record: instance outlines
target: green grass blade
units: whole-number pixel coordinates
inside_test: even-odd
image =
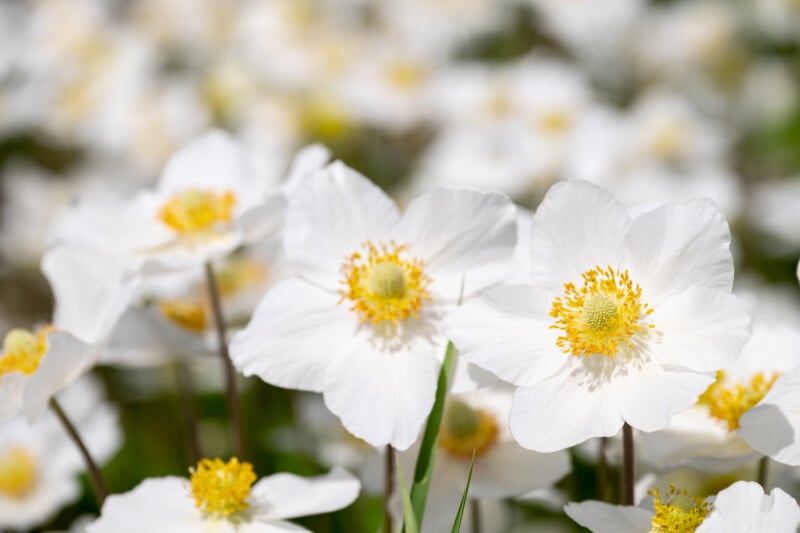
[[[462,521],[464,511],[466,506],[471,479],[476,455],[474,449],[469,469],[467,481],[463,492],[462,497],[454,523],[452,528],[451,533],[459,533]]]
[[[448,344],[443,364],[441,368],[438,380],[435,402],[425,428],[415,468],[414,479],[411,489],[411,499],[418,526],[422,524],[427,497],[434,464],[434,460],[438,437],[443,415],[445,400],[452,372],[455,355],[454,345],[450,342]]]
[[[397,469],[399,482],[402,496],[403,510],[403,530],[409,533],[419,533],[419,530],[415,514],[409,494],[407,490],[401,466],[399,461],[397,461]]]

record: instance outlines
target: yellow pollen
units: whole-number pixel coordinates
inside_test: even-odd
[[[8,498],[17,499],[23,498],[35,487],[38,477],[38,471],[36,463],[33,457],[25,450],[21,448],[13,448],[0,455],[0,495]]]
[[[386,70],[386,74],[391,84],[395,87],[404,90],[411,90],[421,85],[426,76],[426,72],[424,68],[412,62],[406,61],[398,61],[389,65]]]
[[[546,133],[555,136],[562,134],[570,127],[572,120],[570,113],[564,110],[552,110],[545,113],[539,118],[538,125]]]
[[[8,332],[3,340],[3,352],[0,358],[0,376],[12,372],[19,372],[30,375],[36,371],[41,360],[47,352],[47,334],[55,330],[52,326],[46,326],[41,328],[35,333],[22,329],[15,329]]]
[[[226,191],[221,193],[195,188],[189,188],[172,196],[161,208],[158,213],[158,219],[175,231],[182,234],[211,233],[216,225],[231,222],[233,209],[236,203],[236,197],[232,192]]]
[[[196,507],[208,515],[215,517],[225,517],[248,508],[250,504],[245,500],[249,499],[251,487],[256,480],[252,465],[246,462],[240,462],[235,456],[226,463],[219,459],[202,459],[195,468],[190,468],[191,476],[191,494],[195,501]]]
[[[158,303],[158,308],[161,314],[167,319],[173,323],[187,330],[194,332],[205,332],[208,324],[207,317],[206,305],[202,302],[190,299],[176,299],[174,300],[163,300]]]
[[[653,502],[655,514],[652,520],[652,528],[651,533],[692,533],[699,527],[711,510],[711,504],[698,497],[689,497],[686,490],[677,490],[671,485],[663,501],[659,490],[655,489],[650,493],[654,498]]]
[[[498,436],[498,426],[494,417],[489,413],[481,409],[475,409],[459,399],[448,402],[444,415],[443,423],[438,443],[441,448],[453,455],[470,458],[474,451],[477,457],[489,450],[496,441]]]
[[[362,323],[369,322],[377,325],[388,320],[394,324],[411,316],[417,318],[424,302],[431,299],[426,287],[431,281],[423,272],[424,263],[416,258],[406,257],[407,246],[394,243],[375,245],[367,241],[363,246],[366,253],[356,252],[347,258],[342,268],[344,289],[340,289],[341,301],[350,300],[352,310],[357,313]]]
[[[565,353],[578,356],[588,356],[594,354],[601,354],[614,358],[622,347],[632,347],[632,337],[646,327],[653,328],[653,324],[644,324],[643,321],[652,311],[647,304],[641,302],[641,288],[630,280],[628,271],[618,272],[609,266],[606,270],[598,267],[582,273],[583,285],[579,288],[573,283],[565,283],[563,296],[556,297],[551,306],[550,316],[557,320],[549,328],[561,330],[562,334],[557,339],[556,343]]]
[[[252,258],[242,257],[233,257],[227,261],[224,265],[217,273],[217,280],[219,293],[222,298],[230,297],[238,293],[251,288],[263,282],[267,277],[267,268],[261,263]]]
[[[704,393],[699,399],[699,403],[708,406],[713,417],[725,423],[729,431],[733,431],[739,428],[739,420],[744,413],[761,401],[781,374],[776,372],[768,377],[759,372],[753,375],[748,382],[740,383],[726,383],[726,376],[724,371],[718,371],[716,380]]]
[[[686,134],[685,127],[679,123],[666,123],[659,126],[654,133],[649,143],[649,148],[654,155],[660,159],[666,161],[673,161],[678,159],[683,153],[685,149],[686,139]]]

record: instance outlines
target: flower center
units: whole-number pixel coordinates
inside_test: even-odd
[[[250,489],[256,479],[251,463],[241,462],[235,456],[226,463],[219,459],[202,459],[195,468],[190,468],[191,476],[191,491],[196,507],[208,515],[219,518],[225,517],[248,508],[250,504],[246,501],[250,494]]]
[[[542,115],[538,120],[538,124],[542,131],[552,136],[558,136],[566,132],[571,125],[572,121],[571,114],[566,110],[550,110]]]
[[[549,328],[561,330],[562,334],[557,339],[556,343],[566,354],[588,356],[594,354],[602,354],[613,358],[619,351],[621,347],[632,347],[632,337],[645,327],[653,328],[654,324],[644,324],[643,321],[652,311],[647,304],[641,302],[641,288],[630,280],[628,271],[618,272],[609,266],[606,270],[598,267],[582,273],[583,285],[579,288],[573,283],[565,283],[563,296],[556,297],[551,306],[550,316],[557,320]]]
[[[33,457],[25,450],[21,448],[13,448],[0,455],[0,495],[14,499],[19,499],[29,494],[36,484],[38,477],[38,472],[36,463]]]
[[[652,520],[652,528],[651,533],[691,533],[695,531],[711,511],[711,504],[698,497],[690,498],[685,490],[677,491],[671,484],[669,490],[663,501],[659,490],[655,489],[650,493],[654,498],[653,502],[655,514]]]
[[[650,150],[657,158],[667,162],[678,160],[685,151],[686,138],[687,134],[686,129],[683,124],[676,122],[667,122],[669,123],[660,124],[652,134],[648,144]]]
[[[484,410],[473,408],[461,400],[451,400],[445,410],[443,424],[438,443],[440,447],[453,455],[470,458],[475,450],[476,456],[484,453],[490,449],[497,439],[498,433],[498,426],[493,416]]]
[[[769,377],[759,372],[750,377],[749,382],[739,383],[726,383],[724,371],[718,371],[716,380],[699,399],[699,403],[708,406],[713,417],[727,424],[728,431],[733,431],[739,428],[739,420],[744,413],[761,401],[781,374],[774,371]]]
[[[218,224],[230,222],[236,201],[235,195],[230,190],[219,193],[209,190],[194,188],[189,188],[172,196],[160,209],[158,213],[158,219],[175,231],[181,234],[192,234],[209,232]]]
[[[363,245],[366,253],[356,252],[347,258],[342,268],[344,288],[339,290],[343,302],[346,298],[352,302],[351,309],[357,313],[362,323],[367,322],[374,324],[389,321],[396,324],[400,320],[404,320],[411,316],[417,318],[424,301],[431,299],[427,289],[430,280],[423,272],[424,263],[416,258],[406,256],[407,246],[394,243],[375,245],[368,241]]]
[[[41,328],[35,333],[22,329],[15,329],[8,332],[3,340],[3,352],[0,358],[0,375],[12,372],[19,372],[30,375],[36,371],[41,360],[47,352],[47,334],[55,330],[52,326],[46,326]]]
[[[160,312],[166,319],[184,329],[194,332],[205,332],[207,327],[207,313],[205,303],[191,299],[174,299],[172,300],[163,300],[158,303],[158,308]]]
[[[400,90],[412,90],[418,87],[424,82],[427,75],[425,68],[411,61],[397,61],[389,64],[386,68],[386,75],[391,85]]]

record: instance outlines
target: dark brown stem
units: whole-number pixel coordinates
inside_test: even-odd
[[[102,508],[104,502],[107,496],[107,489],[101,473],[97,465],[94,461],[76,429],[63,410],[54,396],[50,401],[50,406],[79,450],[84,460],[95,494],[99,509]]]
[[[206,277],[213,316],[218,339],[218,347],[224,370],[227,399],[231,423],[231,429],[235,453],[241,459],[245,458],[244,440],[240,404],[237,388],[235,374],[228,348],[225,325],[215,274],[211,263],[207,261],[205,265]]]
[[[471,520],[472,528],[471,526],[472,533],[482,533],[482,515],[480,501],[479,499],[474,498],[470,500],[470,510]]]
[[[390,500],[394,490],[395,454],[393,447],[390,445],[386,445],[385,464],[384,491],[384,525],[383,529],[384,533],[392,533],[393,529],[393,522],[390,510]]]
[[[623,427],[623,504],[629,506],[634,505],[634,461],[633,438],[633,432],[631,426],[626,422]]]
[[[196,464],[202,457],[199,435],[197,418],[194,406],[193,393],[193,385],[190,370],[186,361],[177,361],[174,366],[175,370],[177,386],[181,401],[182,409],[188,437],[189,450],[192,462]]]

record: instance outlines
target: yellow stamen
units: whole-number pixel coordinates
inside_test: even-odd
[[[396,61],[387,66],[386,75],[391,84],[398,89],[406,90],[410,90],[420,86],[425,79],[427,74],[426,70],[421,66],[409,61]]]
[[[430,280],[423,272],[424,263],[416,258],[407,257],[407,246],[393,243],[376,246],[370,242],[365,242],[366,254],[356,252],[347,258],[342,268],[344,288],[339,291],[342,297],[340,301],[348,300],[352,302],[351,309],[357,313],[362,323],[367,322],[375,324],[387,321],[395,324],[410,317],[418,317],[424,301],[431,299],[427,289]]]
[[[253,259],[245,257],[233,257],[227,261],[217,273],[217,280],[219,293],[222,298],[230,297],[242,291],[252,288],[265,280],[267,276],[267,268],[261,263]]]
[[[632,347],[632,338],[645,327],[654,328],[653,324],[644,325],[643,321],[652,311],[647,304],[641,302],[641,288],[630,280],[628,271],[618,272],[609,266],[606,270],[597,267],[582,274],[583,284],[579,289],[572,283],[564,284],[564,296],[556,297],[552,303],[550,314],[557,321],[549,328],[562,330],[563,334],[558,337],[556,343],[565,353],[580,356],[588,356],[594,354],[602,354],[613,358],[623,346]]]
[[[679,123],[664,123],[659,126],[653,134],[649,143],[649,150],[658,158],[665,161],[673,161],[679,159],[685,150],[687,132],[684,126]]]
[[[542,131],[552,136],[557,136],[562,134],[568,130],[572,123],[572,118],[569,112],[565,110],[551,110],[539,117],[538,124]]]
[[[761,401],[781,374],[774,371],[768,378],[761,372],[752,375],[749,382],[739,383],[726,382],[726,376],[724,371],[718,371],[716,380],[699,399],[699,403],[709,407],[711,415],[726,424],[729,431],[733,431],[739,428],[739,420],[744,413]]]
[[[15,329],[8,332],[3,340],[3,352],[0,358],[0,375],[12,372],[19,372],[30,375],[37,370],[41,360],[47,352],[47,334],[56,330],[51,326],[46,326],[41,328],[35,333],[22,329]]]
[[[192,332],[205,332],[208,324],[207,315],[207,309],[204,302],[190,299],[175,299],[173,300],[163,300],[158,303],[158,309],[165,318],[177,325]]]
[[[216,517],[225,517],[248,508],[250,504],[246,501],[250,495],[250,490],[256,479],[251,463],[241,462],[235,456],[226,463],[219,459],[202,459],[195,468],[190,468],[191,476],[191,494],[195,501],[196,507],[208,515]]]
[[[195,188],[188,188],[180,193],[173,195],[161,208],[158,213],[158,219],[177,232],[183,234],[192,234],[213,232],[215,226],[231,221],[236,198],[232,192],[226,191],[221,193]]]
[[[34,458],[25,450],[21,448],[13,448],[0,455],[0,495],[13,499],[20,499],[29,494],[36,484],[38,477],[38,469]]]
[[[693,533],[700,525],[711,510],[711,504],[700,498],[689,497],[687,491],[676,490],[674,486],[670,485],[669,491],[663,501],[659,490],[655,489],[650,493],[654,498],[653,502],[655,514],[652,520],[652,528],[651,533]]]
[[[495,444],[498,434],[498,426],[494,417],[488,412],[481,409],[475,409],[459,399],[448,402],[445,410],[442,428],[438,442],[439,446],[452,455],[470,458],[474,451],[477,457],[490,449]]]

